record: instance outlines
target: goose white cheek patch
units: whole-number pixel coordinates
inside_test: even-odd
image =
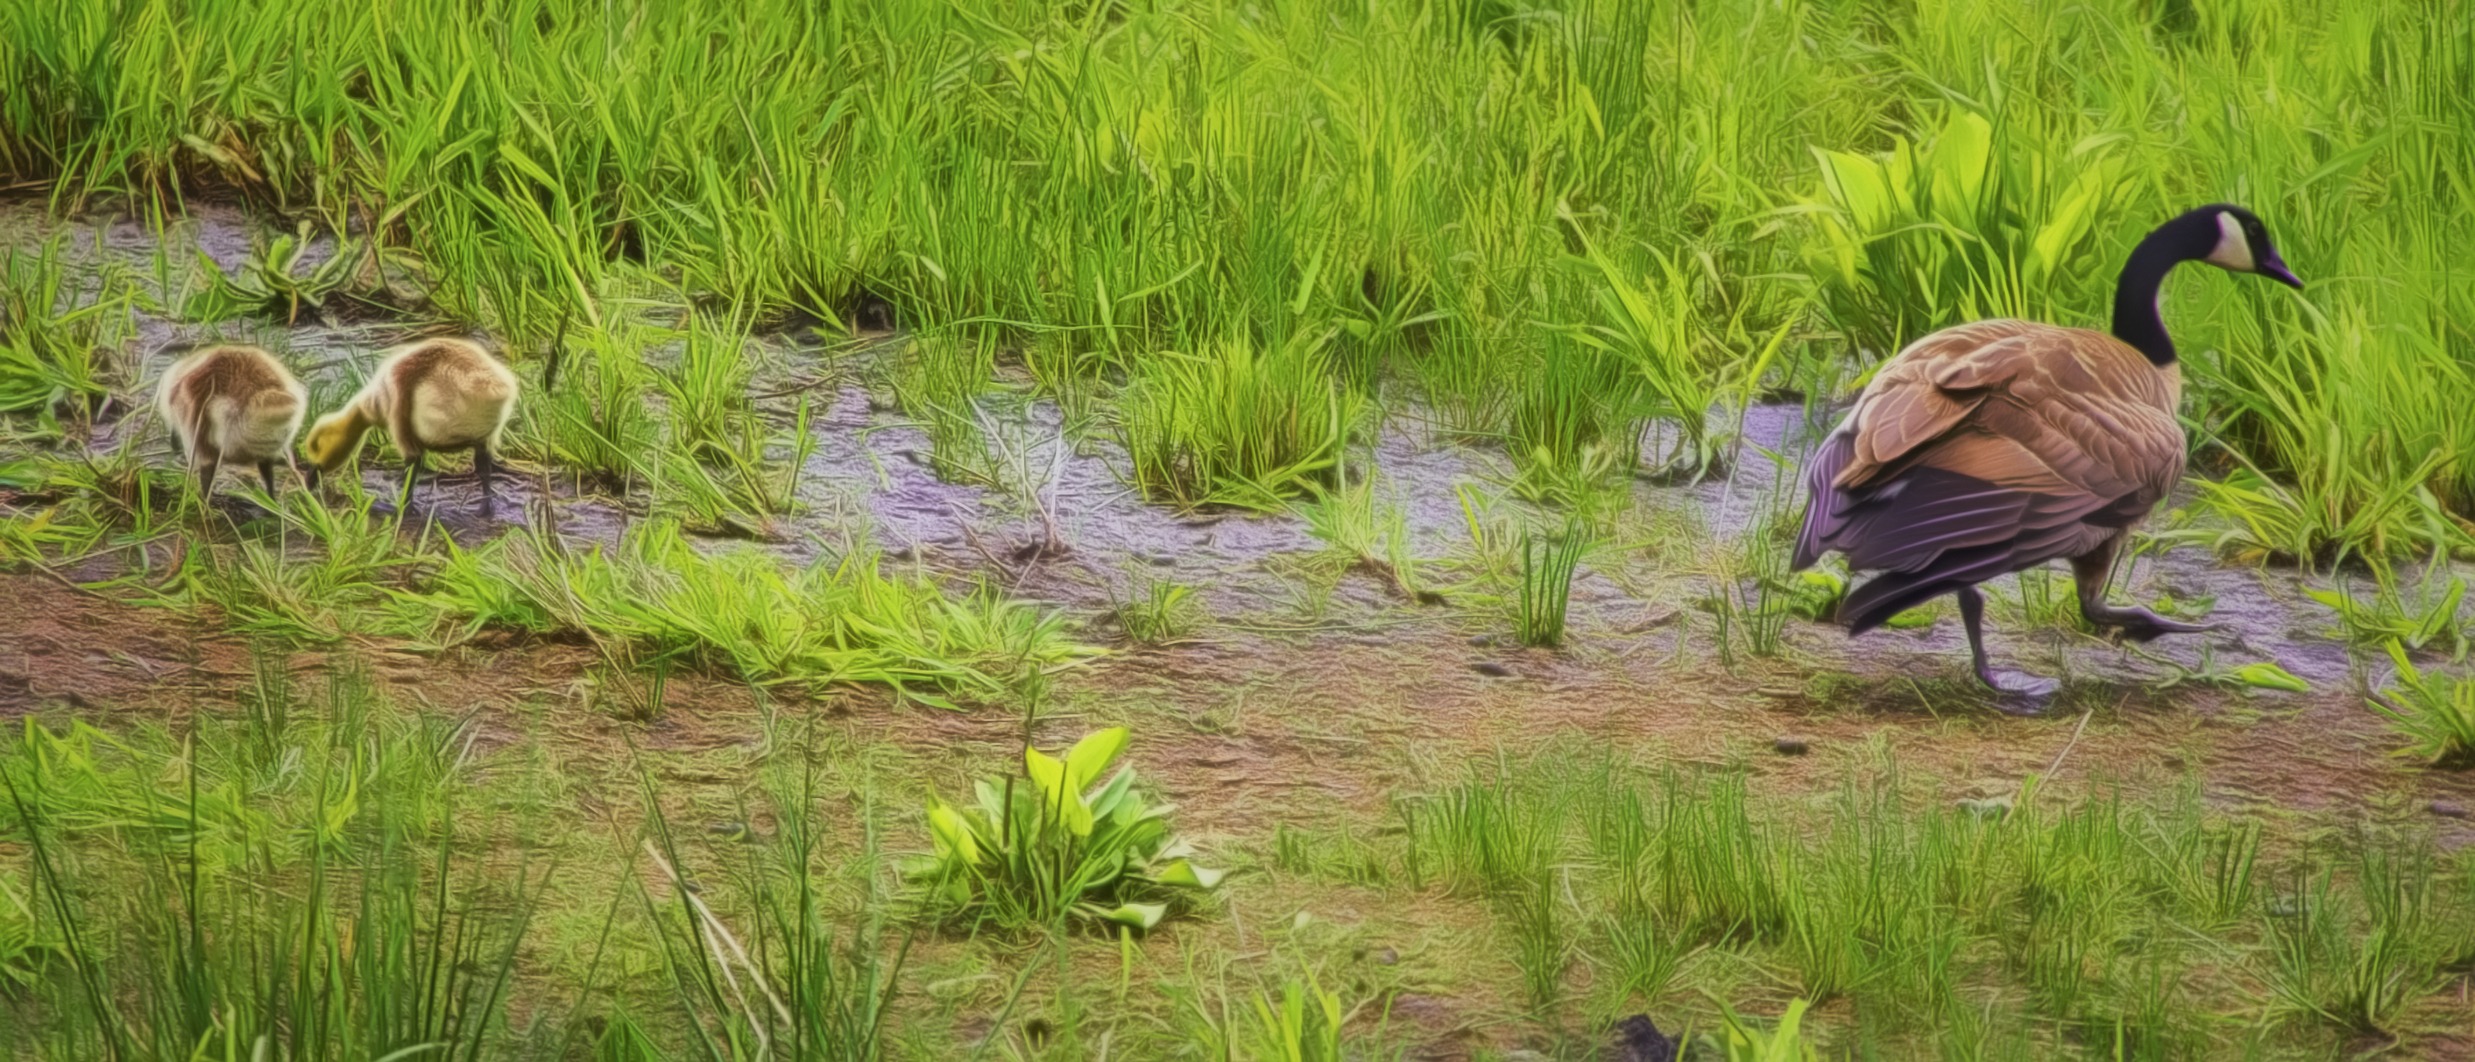
[[[2255,267],[2256,261],[2240,223],[2233,215],[2221,212],[2216,216],[2221,233],[2219,241],[2206,259],[2211,263],[2235,272],[2251,272]]]

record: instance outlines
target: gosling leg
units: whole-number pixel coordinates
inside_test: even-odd
[[[214,482],[220,465],[216,458],[201,454],[195,464],[198,477],[198,492],[202,502],[211,499]]]
[[[272,498],[277,492],[277,483],[274,470],[274,463],[271,459],[258,462],[258,469],[267,493]]]
[[[495,505],[493,483],[497,467],[495,459],[491,453],[487,441],[474,446],[474,464],[482,495],[482,511],[485,516],[492,515]]]

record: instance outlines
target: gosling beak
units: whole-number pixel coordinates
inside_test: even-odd
[[[2291,272],[2280,259],[2273,257],[2259,264],[2255,271],[2259,274],[2278,281],[2292,288],[2299,290],[2303,287],[2303,282]]]

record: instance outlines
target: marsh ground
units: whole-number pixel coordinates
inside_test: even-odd
[[[452,730],[458,765],[436,784],[461,811],[454,849],[485,879],[555,862],[515,959],[500,1037],[575,1050],[606,1041],[612,1012],[657,1031],[671,1026],[656,921],[678,891],[640,846],[658,832],[689,875],[723,876],[812,814],[832,921],[882,919],[905,959],[885,1040],[894,1053],[1141,1057],[1203,1051],[1288,983],[1333,993],[1356,1049],[1430,1058],[1591,1055],[1625,1013],[1711,1031],[1722,1003],[1755,1015],[1814,997],[1813,1029],[1832,1050],[2121,1054],[2125,1028],[2145,1053],[2301,1056],[2370,1050],[2455,1058],[2475,1049],[2462,964],[2475,777],[2417,764],[2364,698],[2391,677],[2387,659],[2347,644],[2345,622],[2303,592],[2333,579],[2219,561],[2173,537],[2208,525],[2178,509],[2117,592],[2211,615],[2222,631],[2130,649],[2076,631],[2061,575],[2001,585],[2000,650],[2070,680],[2043,716],[2019,717],[1971,687],[1950,616],[1856,640],[1787,613],[1792,588],[1754,566],[1777,545],[1781,485],[1826,408],[1756,406],[1730,474],[1691,486],[1622,477],[1591,487],[1592,545],[1581,560],[1561,648],[1520,647],[1513,635],[1521,563],[1506,546],[1548,512],[1520,497],[1510,465],[1434,432],[1407,403],[1371,432],[1372,492],[1269,513],[1157,507],[1123,484],[1124,452],[1018,380],[982,396],[978,470],[939,475],[933,439],[884,381],[913,340],[889,334],[830,344],[786,336],[752,343],[751,415],[787,426],[796,394],[813,401],[797,504],[757,541],[705,538],[697,550],[756,553],[787,569],[836,564],[865,541],[927,585],[1005,597],[1061,618],[1063,637],[1104,649],[934,707],[874,683],[782,684],[688,662],[674,670],[613,653],[623,634],[487,624],[410,638],[350,618],[379,599],[271,576],[218,583],[262,558],[314,567],[299,525],[236,497],[207,512],[173,505],[151,532],[8,574],[0,629],[0,713],[27,726],[11,770],[58,781],[53,735],[99,734],[88,771],[167,787],[199,745],[287,741],[310,763],[337,674],[365,677],[369,703]],[[1984,923],[1948,946],[1946,981],[1918,991],[1897,970],[1924,961],[1901,929],[1852,915],[1868,973],[1838,969],[1799,928],[1659,922],[1672,963],[1655,982],[1637,981],[1597,817],[1619,792],[1664,792],[1671,804],[1738,783],[1763,843],[1802,850],[1818,880],[1854,830],[1902,852],[1955,821],[2067,834],[2095,807],[2131,842],[2169,848],[2089,874],[2223,873],[2201,840],[2256,829],[2258,878],[2216,925],[2193,925],[2145,885],[2106,900],[2067,976],[2038,966],[2036,938],[2000,912],[2041,902],[1992,884],[1939,915]],[[1142,937],[910,924],[896,862],[927,851],[926,800],[1008,772],[1024,742],[1053,749],[1107,725],[1131,729],[1129,761],[1207,860],[1236,872],[1211,900]],[[2305,959],[2282,959],[2278,906],[2311,901],[2311,871],[2420,850],[2437,948],[2360,1021],[2292,981]],[[412,562],[373,581],[419,589],[451,540],[471,551],[505,538],[619,555],[644,502],[528,464],[503,507],[485,518],[469,480],[451,474],[401,523],[390,513],[392,473],[373,455],[358,518]],[[62,845],[97,924],[116,923],[102,892],[145,827],[58,810]],[[259,333],[340,389],[389,332],[315,328]],[[1509,843],[1529,854],[1475,856],[1419,817],[1494,791]],[[81,446],[134,457],[169,492],[168,452],[144,415],[104,416]],[[1158,585],[1190,588],[1166,637],[1133,641],[1125,615]],[[190,328],[141,317],[129,348],[138,379]],[[6,495],[16,521],[63,506],[60,489],[30,484]],[[778,803],[784,772],[824,779],[804,814]],[[8,843],[19,900],[38,895],[23,834]],[[2280,690],[2230,677],[2272,662],[2307,688]],[[2124,1001],[2142,976],[2167,978],[2153,1016]],[[37,982],[64,974],[31,945],[17,961]],[[1517,902],[1531,877],[1553,883],[1542,910]],[[258,782],[274,821],[291,782]],[[704,885],[726,923],[755,916]],[[265,722],[269,697],[292,703],[290,723]]]
[[[63,0],[1,6],[0,292],[0,1050],[42,1059],[1488,1058],[1659,1058],[1610,1028],[1643,1013],[1709,1058],[2475,1058],[2475,702],[2463,565],[2475,556],[2474,314],[2475,22],[2466,3],[1434,0],[1430,3],[936,2]],[[2060,572],[1995,584],[1995,651],[2067,684],[2040,716],[1975,691],[1947,607],[1854,641],[1815,621],[1845,584],[1782,570],[1801,455],[1871,365],[1930,329],[1986,315],[2102,323],[2122,256],[2156,220],[2216,199],[2250,204],[2308,285],[2299,293],[2185,269],[2163,299],[2183,360],[2193,472],[2120,573],[2116,594],[2220,629],[2129,647],[2081,631]],[[518,473],[489,514],[458,463],[398,513],[395,456],[376,446],[323,493],[193,495],[143,406],[179,346],[213,338],[265,344],[331,409],[393,341],[444,331],[487,338],[529,387],[505,448]],[[1123,732],[1130,789],[1080,784]]]

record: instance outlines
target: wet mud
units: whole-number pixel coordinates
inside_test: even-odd
[[[1412,600],[1386,574],[1334,560],[1300,512],[1180,511],[1149,503],[1127,482],[1125,454],[1106,430],[1073,425],[1056,403],[1009,382],[981,403],[991,476],[956,482],[936,474],[928,432],[871,389],[868,349],[820,348],[769,337],[769,355],[814,404],[796,512],[770,541],[709,540],[711,549],[759,548],[801,565],[867,540],[891,563],[955,579],[990,579],[1016,596],[1064,607],[1105,636],[1107,612],[1161,579],[1192,586],[1212,617],[1194,646],[1122,650],[1089,681],[1100,691],[1154,689],[1201,720],[1225,710],[1233,690],[1268,683],[1310,703],[1320,683],[1387,706],[1360,719],[1345,741],[1518,737],[1537,727],[1571,727],[1617,739],[1760,748],[1785,733],[1828,744],[1938,724],[1944,713],[1987,715],[1988,701],[1965,682],[1966,646],[1955,617],[1851,640],[1829,625],[1788,620],[1780,656],[1719,667],[1710,597],[1748,590],[1714,578],[1709,560],[1796,509],[1796,469],[1837,410],[1776,403],[1744,411],[1741,444],[1725,477],[1688,485],[1631,479],[1628,520],[1690,529],[1650,545],[1632,524],[1586,558],[1572,588],[1571,644],[1560,653],[1507,646],[1502,612],[1447,585],[1471,549],[1460,490],[1496,496],[1505,513],[1550,517],[1505,496],[1512,467],[1498,454],[1449,439],[1399,393],[1353,464],[1375,477],[1379,512],[1397,512],[1407,551],[1445,593],[1443,605]],[[1988,636],[2010,665],[2070,680],[2055,713],[2105,712],[2113,725],[2094,744],[2121,757],[2198,741],[2184,767],[2206,773],[2218,800],[2325,804],[2401,784],[2392,741],[2362,704],[2388,668],[2332,636],[2337,621],[2294,572],[2224,564],[2201,549],[2181,548],[2139,555],[2116,578],[2117,600],[2208,599],[2214,631],[2127,647],[1998,607]],[[644,497],[611,497],[519,460],[484,516],[476,480],[461,468],[424,480],[415,511],[463,542],[529,527],[583,545],[614,543],[643,512]],[[255,339],[280,349],[312,387],[314,413],[341,401],[382,348],[413,333],[407,326],[191,325],[140,311],[128,351],[128,391],[140,396],[182,345],[216,337]],[[24,248],[60,232],[79,261],[154,274],[156,253],[236,269],[250,254],[251,220],[235,209],[201,207],[164,234],[129,218],[48,219],[36,204],[0,204],[0,244]],[[1220,734],[1198,723],[1186,754],[1202,777],[1243,791],[1241,776],[1319,754],[1311,737]],[[168,442],[142,415],[102,422],[85,444],[98,451],[136,444],[151,462],[172,463]],[[52,664],[27,647],[0,681],[0,702],[41,700]],[[2305,694],[2231,687],[2212,677],[2263,660],[2280,665],[2313,687]],[[365,450],[362,484],[390,508],[401,469]],[[1998,601],[2071,593],[2060,572],[2037,588],[2009,576],[1990,586]],[[796,399],[768,377],[757,413],[785,425]],[[2463,779],[2433,775],[2419,792],[2462,806],[2475,792]],[[2263,781],[2255,763],[2287,764],[2287,776]],[[1344,797],[1375,800],[1374,779]],[[64,645],[72,635],[26,631]]]

